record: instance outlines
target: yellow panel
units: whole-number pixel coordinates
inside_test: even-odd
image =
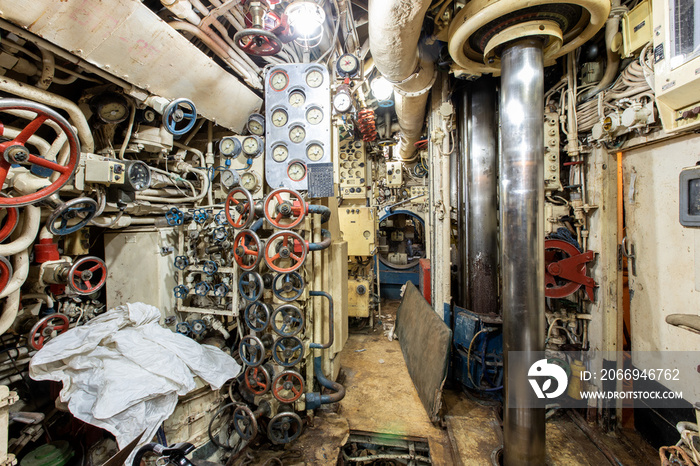
[[[651,6],[647,0],[645,0],[623,16],[622,23],[623,45],[623,57],[630,57],[639,50],[652,39],[652,29]]]
[[[376,238],[374,209],[369,207],[365,207],[350,205],[348,206],[341,206],[338,210],[339,215],[340,227],[344,240],[348,242],[348,256],[371,256],[375,248]]]
[[[348,317],[369,317],[369,307],[370,285],[369,281],[365,279],[349,279],[347,283],[348,285]],[[364,290],[364,293],[360,294],[360,290]]]

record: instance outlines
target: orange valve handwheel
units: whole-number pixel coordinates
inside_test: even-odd
[[[298,400],[304,392],[304,382],[302,376],[297,372],[293,370],[286,370],[275,376],[272,386],[272,392],[274,397],[279,401],[283,403],[292,403]]]
[[[82,295],[87,295],[100,290],[104,286],[107,276],[106,264],[100,258],[93,256],[88,256],[82,258],[75,262],[68,272],[68,286],[76,293]]]
[[[235,228],[240,229],[245,229],[250,226],[254,219],[254,202],[251,193],[243,187],[237,187],[230,191],[226,199],[224,211],[229,224]]]
[[[70,322],[68,316],[59,313],[55,313],[47,316],[38,321],[31,329],[29,335],[29,343],[32,348],[39,351],[48,341],[56,336],[61,334],[68,330]]]
[[[248,367],[245,372],[245,383],[247,388],[255,395],[263,395],[269,391],[271,384],[270,375],[266,368],[262,366],[256,367]]]
[[[302,197],[297,191],[286,188],[280,188],[271,192],[264,201],[264,213],[266,218],[274,227],[282,229],[290,229],[299,225],[304,219],[307,212],[307,206]]]
[[[291,231],[281,231],[272,235],[267,241],[265,248],[265,260],[268,266],[273,270],[280,273],[287,273],[295,271],[303,265],[307,254],[308,248],[306,243],[298,233]]]
[[[261,259],[262,246],[259,238],[256,233],[251,230],[243,230],[236,235],[233,246],[234,250],[234,259],[241,269],[248,271],[253,270],[257,265]]]

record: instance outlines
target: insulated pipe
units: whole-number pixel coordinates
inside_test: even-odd
[[[334,341],[334,315],[333,300],[330,294],[326,292],[320,291],[310,291],[309,295],[312,297],[324,297],[328,300],[329,308],[329,318],[328,322],[329,326],[329,340],[325,344],[315,343],[310,343],[310,348],[315,349],[326,349],[331,347]]]
[[[541,41],[532,37],[508,43],[504,48],[501,59],[502,74],[501,78],[500,107],[502,138],[500,166],[500,206],[503,338],[506,372],[504,422],[504,463],[506,465],[545,464],[545,409],[532,408],[537,399],[527,379],[528,369],[536,360],[535,352],[544,350],[545,317],[544,312],[544,129],[543,54]],[[511,368],[509,352],[525,352],[525,357]]]
[[[13,274],[10,280],[3,290],[0,293],[0,298],[6,297],[18,290],[25,282],[27,278],[29,270],[29,250],[27,249],[13,256]]]
[[[499,314],[498,299],[498,194],[497,171],[498,158],[496,108],[496,81],[490,78],[483,77],[476,81],[471,89],[469,125],[470,135],[465,174],[469,192],[467,214],[468,270],[469,310],[479,314],[495,316]]]
[[[35,241],[41,222],[41,208],[30,205],[24,207],[23,218],[23,223],[21,232],[17,238],[6,244],[0,244],[0,256],[11,256],[27,249]]]
[[[309,251],[320,251],[328,248],[331,244],[332,239],[329,231],[325,229],[321,229],[321,234],[324,239],[319,242],[308,242],[307,245]]]
[[[20,291],[18,289],[7,297],[0,318],[0,335],[4,334],[12,325],[17,317],[20,303]]]
[[[320,214],[322,217],[321,222],[326,223],[330,219],[331,213],[330,209],[328,207],[321,205],[315,205],[307,204],[307,213],[314,214]]]

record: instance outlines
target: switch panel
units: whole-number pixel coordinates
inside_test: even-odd
[[[399,187],[403,184],[402,169],[402,162],[386,162],[386,177],[387,181],[386,186],[389,187]]]
[[[371,301],[369,300],[371,287],[369,280],[363,279],[348,279],[348,317],[369,317],[370,313],[369,305]]]
[[[411,204],[422,204],[428,200],[428,196],[429,190],[428,186],[410,186],[410,198],[414,198],[415,196],[421,196],[411,200]]]
[[[559,157],[560,153],[559,148],[560,140],[558,120],[558,115],[555,111],[551,113],[545,113],[544,124],[545,146],[545,153],[544,157],[545,161],[544,173],[545,181],[545,190],[550,191],[561,190]]]
[[[338,209],[340,228],[344,239],[348,244],[348,256],[367,256],[372,255],[376,241],[376,231],[374,209],[370,207],[348,206],[344,208],[342,206]]]
[[[124,184],[125,174],[125,164],[116,160],[104,159],[90,159],[85,161],[85,182],[105,184]]]
[[[364,141],[354,141],[349,137],[339,143],[339,149],[340,194],[344,198],[366,198],[367,173],[367,167],[365,147]]]

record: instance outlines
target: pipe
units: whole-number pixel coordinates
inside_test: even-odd
[[[21,299],[35,299],[41,301],[45,303],[48,309],[54,309],[54,302],[52,298],[48,294],[42,293],[29,293],[23,295]],[[2,359],[0,356],[0,362]]]
[[[330,208],[322,205],[315,205],[307,204],[307,213],[314,214],[320,214],[322,217],[321,222],[326,223],[330,219],[331,215]]]
[[[18,237],[11,242],[6,244],[0,244],[0,256],[6,257],[17,254],[31,246],[36,238],[41,222],[41,208],[32,205],[24,206],[22,230]]]
[[[4,289],[0,293],[0,299],[8,296],[16,291],[19,291],[20,287],[24,284],[27,278],[29,270],[29,250],[27,249],[13,256],[13,274],[10,280]]]
[[[20,303],[20,291],[18,290],[8,296],[5,302],[2,313],[0,316],[0,335],[4,334],[12,325],[17,317]]]
[[[329,340],[325,344],[315,343],[310,343],[310,348],[315,349],[326,349],[331,347],[334,341],[334,316],[333,299],[329,293],[321,291],[310,291],[309,295],[313,297],[324,297],[328,300],[329,308]]]
[[[42,47],[38,47],[41,53],[42,61],[42,68],[41,75],[39,81],[36,83],[36,87],[40,89],[45,90],[51,85],[54,79],[55,69],[55,61],[54,56],[52,52]]]
[[[498,297],[498,202],[497,165],[498,161],[496,107],[496,81],[490,78],[484,77],[475,82],[471,90],[469,124],[471,133],[465,172],[468,185],[467,233],[469,248],[467,255],[468,288],[470,291],[469,310],[479,314],[495,316],[499,314]]]
[[[312,410],[317,408],[324,404],[328,404],[338,402],[344,398],[346,391],[344,386],[336,382],[331,381],[324,376],[321,365],[322,361],[321,355],[314,358],[314,371],[316,378],[321,386],[335,392],[331,394],[322,394],[319,392],[313,392],[305,394],[305,410]]]
[[[431,0],[370,0],[368,6],[370,50],[376,67],[380,74],[394,84],[395,96],[395,109],[401,130],[400,140],[396,149],[403,160],[410,159],[416,150],[414,144],[419,138],[422,131],[428,94],[435,77],[433,62],[418,57],[418,42],[425,13],[430,5]]]
[[[457,93],[458,109],[458,134],[459,152],[461,156],[457,158],[458,164],[457,168],[459,183],[457,210],[458,214],[458,281],[459,285],[455,291],[455,301],[461,308],[469,309],[468,251],[470,247],[467,232],[468,226],[467,221],[469,205],[468,198],[469,175],[467,171],[467,160],[469,156],[470,124],[470,94],[466,87]]]
[[[307,246],[309,251],[320,251],[328,248],[331,244],[332,239],[330,231],[325,229],[321,229],[321,234],[324,239],[319,242],[307,242]]]
[[[544,129],[543,54],[541,41],[532,37],[508,43],[504,48],[501,59],[502,69],[500,103],[501,129],[503,136],[501,145],[500,176],[501,273],[502,279],[503,338],[506,372],[504,422],[504,465],[545,464],[545,409],[531,408],[538,398],[527,382],[528,367],[536,361],[536,352],[545,350],[543,342],[545,327],[544,302]],[[509,352],[523,351],[530,357],[509,369]]]

